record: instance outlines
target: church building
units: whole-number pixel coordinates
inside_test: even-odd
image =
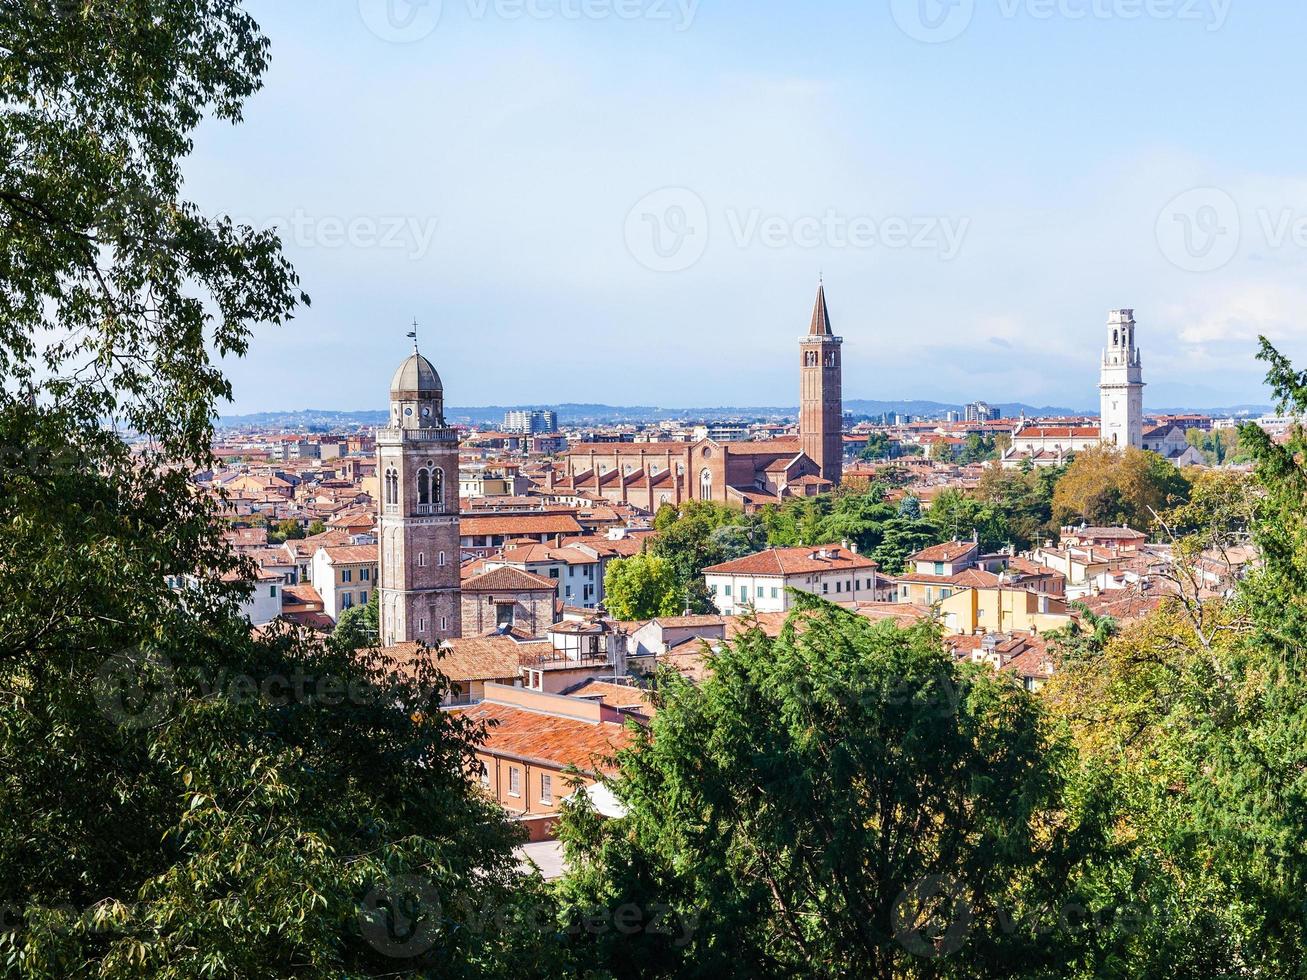
[[[665,503],[677,506],[686,501],[714,501],[749,509],[798,496],[814,496],[838,486],[842,478],[843,438],[841,339],[832,332],[824,287],[820,284],[808,333],[800,339],[800,438],[754,441],[719,441],[709,438],[693,442],[626,443],[582,443],[569,449],[564,474],[548,473],[547,491],[632,504],[653,512]]]
[[[378,529],[379,561],[377,591],[379,604],[381,644],[388,646],[406,642],[420,642],[433,646],[461,635],[459,492],[459,444],[457,432],[446,424],[442,382],[433,364],[418,352],[415,340],[413,354],[398,367],[391,384],[389,425],[375,433],[381,495]]]

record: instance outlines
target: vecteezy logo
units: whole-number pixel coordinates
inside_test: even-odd
[[[92,686],[94,696],[102,714],[117,725],[131,729],[144,729],[159,724],[167,715],[176,698],[176,680],[174,672],[166,657],[153,649],[135,649],[117,654],[105,661],[96,673]]]
[[[699,261],[707,249],[709,234],[709,222],[707,206],[699,195],[687,188],[669,187],[652,192],[640,200],[630,211],[625,221],[625,241],[629,252],[639,263],[655,272],[675,272],[687,270]]]
[[[917,880],[900,894],[892,911],[891,925],[895,939],[905,950],[916,956],[934,959],[945,957],[960,950],[968,939],[972,924],[972,911],[959,882],[946,876],[933,875]]]
[[[394,43],[413,43],[424,39],[435,31],[442,13],[442,0],[358,0],[359,10],[364,23],[372,33],[382,40]]]
[[[950,41],[961,35],[971,23],[975,8],[975,0],[890,0],[891,12],[896,23],[903,32],[913,39],[927,43],[942,43]]]
[[[358,914],[360,928],[366,941],[382,955],[398,959],[416,958],[428,952],[435,946],[440,928],[441,903],[433,883],[417,876],[400,876],[377,885],[366,896]]]
[[[1210,272],[1225,267],[1237,254],[1241,240],[1241,220],[1237,202],[1226,192],[1216,188],[1194,188],[1180,194],[1169,202],[1158,217],[1156,231],[1159,246],[1166,259],[1182,270],[1193,272]]]

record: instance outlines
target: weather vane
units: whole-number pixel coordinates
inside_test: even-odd
[[[417,334],[418,324],[416,317],[415,317],[412,325],[413,329],[407,335],[407,337],[413,340],[415,353],[417,352],[418,348]]]

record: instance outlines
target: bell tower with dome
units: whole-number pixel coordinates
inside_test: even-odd
[[[457,433],[445,423],[443,383],[432,363],[419,353],[415,338],[413,354],[400,365],[390,385],[390,423],[376,432],[379,489],[379,580],[377,584],[381,644],[420,642],[436,647],[442,640],[461,637],[459,494],[459,443]]]

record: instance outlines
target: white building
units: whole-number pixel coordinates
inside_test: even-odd
[[[1124,309],[1110,312],[1108,326],[1108,345],[1104,352],[1101,373],[1101,441],[1113,446],[1143,448],[1143,389],[1141,357],[1135,342],[1136,325],[1133,310]]]
[[[802,590],[836,602],[877,601],[877,564],[848,547],[825,546],[770,549],[703,570],[706,583],[719,611],[728,616],[752,610],[759,612],[785,612],[792,606],[788,589]]]

